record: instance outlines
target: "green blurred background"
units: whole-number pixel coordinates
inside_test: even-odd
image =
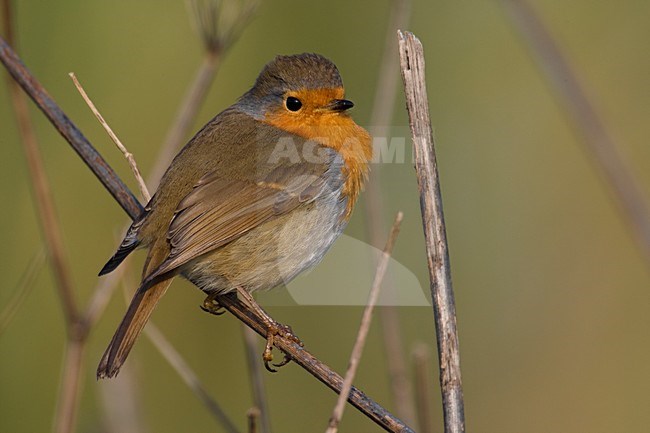
[[[650,432],[650,314],[650,273],[608,187],[583,146],[582,139],[510,19],[498,1],[413,1],[410,29],[422,40],[426,52],[429,100],[436,137],[457,305],[468,432]],[[135,1],[47,1],[16,2],[18,50],[28,67],[130,186],[136,189],[128,168],[82,101],[66,73],[75,72],[110,124],[136,157],[146,175],[202,55],[184,1]],[[648,54],[650,3],[646,1],[545,0],[533,4],[558,41],[645,192],[650,182],[650,58]],[[226,57],[194,130],[248,89],[263,65],[277,54],[315,51],[330,57],[340,68],[358,123],[368,125],[389,14],[389,3],[385,0],[308,2],[280,0],[262,3],[252,21]],[[0,339],[0,432],[39,432],[51,430],[66,339],[61,310],[48,267],[40,273],[34,290]],[[112,252],[128,219],[41,114],[32,110],[73,270],[77,299],[84,305],[98,281],[97,272]],[[246,411],[252,406],[240,326],[231,316],[211,317],[196,308],[204,297],[189,283],[178,280],[160,305],[153,318],[230,416],[244,429]],[[2,245],[0,309],[9,301],[25,268],[42,245],[23,154],[5,85],[0,86],[0,188],[4,206],[0,221]],[[141,338],[129,359],[138,391],[133,399],[147,432],[222,431],[147,339]],[[324,431],[336,396],[295,365],[289,365],[275,375],[265,374],[274,431]],[[344,371],[362,311],[359,307],[270,307],[271,315],[291,325],[316,355],[339,371]],[[382,185],[387,223],[399,208],[406,214],[394,256],[428,286],[414,169],[408,163],[384,165]],[[103,390],[111,384],[94,381],[95,366],[125,309],[119,290],[89,339],[77,431],[102,433],[105,419]],[[355,384],[390,409],[392,405],[379,326],[375,321]],[[416,343],[426,342],[435,354],[432,310],[426,307],[399,307],[407,359]],[[348,407],[341,432],[379,431],[375,425]],[[346,233],[367,241],[363,210],[358,208]],[[393,123],[401,135],[408,123],[400,89]],[[127,284],[134,287],[144,254],[134,258]],[[431,405],[438,426],[442,425],[436,380]],[[337,270],[343,275],[363,271],[352,265]]]

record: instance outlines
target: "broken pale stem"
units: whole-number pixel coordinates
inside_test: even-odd
[[[73,81],[73,83],[88,106],[117,147],[124,155],[134,175],[141,193],[147,203],[151,197],[144,181],[137,166],[137,164],[133,156],[122,143],[104,119],[79,82],[74,73],[70,72],[69,75]]]

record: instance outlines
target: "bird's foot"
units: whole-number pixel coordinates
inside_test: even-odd
[[[279,368],[289,363],[292,359],[290,355],[284,352],[284,357],[282,361],[276,364],[270,364],[273,360],[273,355],[272,351],[275,339],[278,336],[291,341],[301,347],[305,346],[301,341],[293,332],[290,326],[284,325],[276,322],[267,315],[266,318],[271,320],[265,320],[267,327],[266,345],[262,356],[265,368],[270,372],[278,372],[274,367]]]
[[[211,314],[219,316],[225,313],[225,309],[217,300],[218,296],[215,292],[206,297],[203,303],[200,307],[202,310]]]
[[[285,353],[282,361],[276,364],[271,364],[273,357],[272,351],[275,340],[278,336],[286,340],[288,340],[302,347],[304,346],[300,339],[294,334],[290,326],[284,325],[275,321],[269,314],[260,307],[249,292],[242,287],[238,287],[237,292],[242,300],[248,305],[260,320],[264,323],[266,330],[266,344],[262,356],[265,368],[270,372],[278,372],[274,367],[278,368],[287,364],[292,360],[291,356]]]

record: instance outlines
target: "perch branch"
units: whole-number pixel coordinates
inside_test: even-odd
[[[343,378],[309,352],[294,341],[277,335],[273,343],[276,347],[291,357],[292,361],[306,370],[325,385],[337,393],[340,393],[343,386]],[[349,402],[365,415],[387,431],[392,432],[412,432],[414,431],[385,409],[356,388],[352,387],[348,398]],[[226,295],[218,298],[219,304],[265,339],[268,325],[235,296]]]
[[[426,246],[431,291],[436,328],[445,433],[459,433],[465,431],[464,410],[460,365],[460,359],[455,307],[439,180],[426,91],[424,54],[422,44],[412,33],[398,31],[400,59],[410,126],[413,140],[416,172],[420,194],[420,202]]]
[[[13,77],[30,96],[54,126],[73,147],[115,199],[132,218],[136,218],[142,210],[142,206],[110,167],[46,92],[43,88],[22,63],[18,57],[4,40],[0,37],[0,59]],[[342,377],[333,371],[304,349],[291,340],[279,337],[275,339],[275,346],[289,355],[300,366],[337,393],[341,391],[343,381]],[[365,415],[387,431],[394,432],[409,432],[413,431],[400,420],[353,386],[348,401]],[[266,336],[266,324],[258,318],[241,302],[237,298],[225,297],[219,300],[220,304],[248,326],[261,335]]]

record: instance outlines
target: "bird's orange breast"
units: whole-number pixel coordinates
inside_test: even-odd
[[[342,193],[348,200],[345,218],[349,218],[367,175],[372,152],[371,137],[365,129],[355,123],[349,115],[345,113],[335,112],[325,108],[333,99],[341,99],[345,96],[342,87],[333,89],[313,89],[291,92],[290,96],[295,96],[303,102],[303,109],[298,113],[292,113],[284,109],[268,113],[264,121],[282,130],[319,143],[335,150],[342,156],[344,162],[343,173],[345,177]]]

